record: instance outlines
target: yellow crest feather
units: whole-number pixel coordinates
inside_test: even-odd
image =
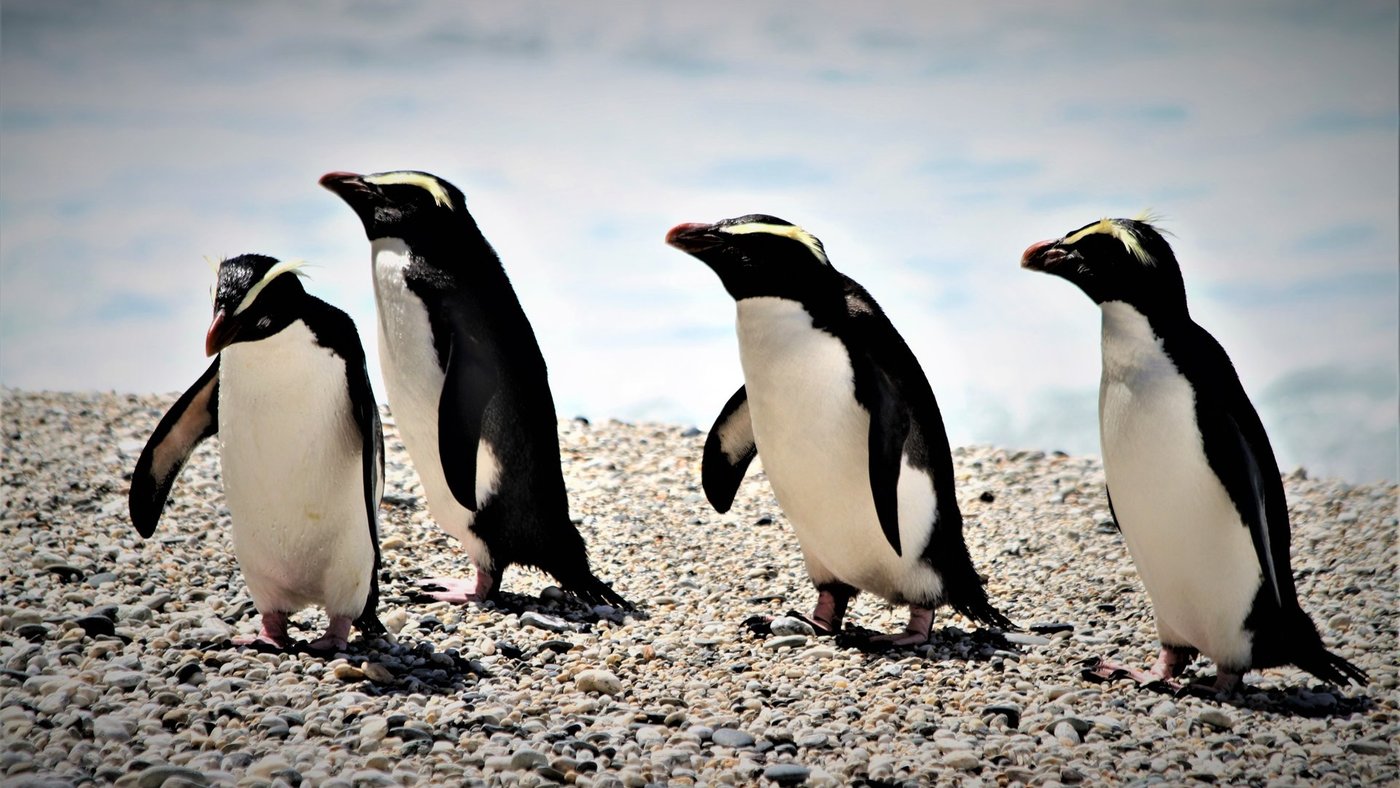
[[[452,205],[450,195],[440,181],[433,177],[421,173],[408,171],[397,171],[368,176],[363,179],[366,183],[377,185],[409,185],[416,186],[425,190],[432,196],[435,203],[440,206],[451,209]]]
[[[1132,230],[1111,218],[1106,217],[1066,237],[1061,243],[1072,246],[1090,235],[1103,234],[1114,238],[1122,243],[1128,252],[1144,265],[1155,265],[1156,261],[1152,257],[1142,246],[1141,241]],[[1145,211],[1134,220],[1151,224],[1150,219],[1156,216]]]
[[[299,276],[305,277],[306,273],[300,270],[308,261],[297,259],[279,262],[270,268],[262,278],[250,288],[247,294],[234,311],[233,315],[238,315],[250,307],[257,297],[266,286],[277,277],[285,273],[291,272]]]
[[[732,234],[766,233],[786,237],[804,244],[824,265],[830,263],[819,240],[802,228],[794,225],[782,225],[760,222],[750,222],[744,224],[719,227],[721,231]]]

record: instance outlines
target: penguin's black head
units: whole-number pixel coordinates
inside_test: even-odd
[[[321,177],[320,184],[340,196],[360,217],[370,241],[382,238],[420,238],[447,227],[467,216],[464,195],[455,186],[431,174],[418,171],[393,171],[366,175],[344,172],[331,172]]]
[[[1184,285],[1179,266],[1172,250],[1160,230],[1144,219],[1103,219],[1078,229],[1058,239],[1038,242],[1024,251],[1021,263],[1023,268],[1057,275],[1074,283],[1098,304],[1119,301],[1132,305],[1142,312],[1186,311]]]
[[[681,224],[671,229],[666,236],[667,243],[699,259],[713,269],[735,300],[758,296],[801,297],[803,292],[824,278],[832,270],[821,241],[803,229],[784,220],[764,214],[751,214],[710,224]]]
[[[219,266],[211,324],[206,335],[206,354],[211,357],[232,343],[259,340],[280,332],[298,316],[297,306],[306,295],[296,271],[303,263],[299,261],[280,262],[274,258],[262,255],[246,254],[224,260]]]

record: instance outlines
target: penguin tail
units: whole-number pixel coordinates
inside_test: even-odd
[[[1016,630],[1020,628],[992,605],[979,585],[976,593],[970,595],[972,599],[954,599],[949,602],[957,612],[970,619],[990,627],[1002,630]]]
[[[353,621],[354,626],[366,637],[382,636],[387,634],[387,630],[378,617],[374,610],[367,610],[359,617]]]
[[[622,610],[630,611],[635,610],[635,606],[615,591],[611,586],[594,575],[590,572],[584,577],[571,580],[562,584],[563,590],[590,604],[602,604],[609,605]]]
[[[1296,665],[1320,679],[1338,686],[1354,683],[1359,686],[1366,686],[1370,681],[1366,672],[1343,658],[1325,649],[1319,641],[1316,648],[1296,660]]]

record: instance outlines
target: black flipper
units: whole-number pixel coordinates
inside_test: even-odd
[[[164,416],[143,449],[133,473],[129,494],[129,510],[133,524],[142,536],[148,538],[153,534],[173,484],[190,455],[200,442],[218,432],[218,375],[220,359],[217,355],[208,369],[176,402]]]
[[[369,635],[383,634],[387,631],[377,617],[377,609],[382,558],[378,535],[377,518],[383,488],[385,455],[381,420],[363,359],[357,370],[351,368],[352,361],[347,358],[347,376],[354,419],[362,440],[362,476],[367,518],[374,555],[370,590],[364,608],[353,624],[363,633]]]
[[[727,512],[731,507],[738,488],[752,460],[757,454],[745,387],[741,386],[723,407],[707,437],[702,460],[702,484],[708,500],[719,514]]]
[[[898,485],[905,443],[908,437],[910,424],[908,409],[902,401],[889,378],[871,364],[865,372],[873,378],[872,396],[864,403],[870,412],[869,447],[869,475],[874,504],[882,531],[897,555],[903,555],[899,529]]]
[[[486,407],[497,390],[499,376],[494,362],[487,357],[480,345],[462,326],[454,325],[446,375],[439,405],[438,423],[440,460],[448,487],[458,501],[470,511],[476,512],[477,457]]]

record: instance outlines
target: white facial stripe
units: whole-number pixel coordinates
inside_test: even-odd
[[[1108,235],[1119,240],[1132,255],[1140,262],[1145,265],[1156,265],[1155,261],[1142,247],[1139,239],[1132,231],[1108,218],[1103,218],[1098,222],[1083,229],[1065,238],[1061,243],[1068,246],[1072,246],[1088,236],[1096,234],[1103,234]]]
[[[305,275],[297,269],[307,264],[305,260],[288,260],[276,264],[256,283],[250,289],[245,297],[234,311],[233,315],[238,315],[251,306],[264,287],[279,275],[290,272],[294,272],[298,275]]]
[[[785,237],[801,242],[825,265],[829,262],[819,241],[813,236],[802,228],[791,225],[780,225],[758,222],[752,222],[744,224],[720,227],[722,231],[731,234],[741,234],[764,233]]]
[[[410,185],[419,187],[429,192],[437,205],[450,209],[452,206],[450,196],[441,183],[436,179],[419,173],[402,171],[385,173],[364,178],[364,182],[376,185]]]

